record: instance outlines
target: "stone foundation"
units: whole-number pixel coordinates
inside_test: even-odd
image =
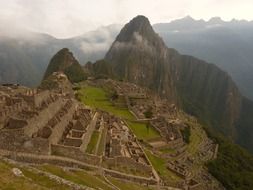
[[[51,151],[52,155],[57,155],[66,157],[74,159],[90,164],[94,165],[98,165],[102,162],[101,161],[102,158],[98,156],[88,154],[81,152],[79,148],[69,147],[64,146],[60,145],[51,145]]]

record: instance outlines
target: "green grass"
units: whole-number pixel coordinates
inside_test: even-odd
[[[121,165],[120,164],[116,166],[108,166],[105,164],[104,166],[107,168],[114,170],[119,171],[126,174],[129,174],[137,176],[148,177],[146,178],[150,177],[150,173],[148,173],[142,170],[136,168],[132,166],[130,168],[127,164]]]
[[[94,154],[94,152],[96,148],[97,142],[98,144],[99,133],[98,131],[94,131],[92,134],[90,141],[87,147],[86,152],[90,154]]]
[[[88,86],[89,87],[85,87],[79,90],[80,98],[83,103],[89,106],[94,108],[98,108],[102,110],[116,115],[125,119],[133,120],[135,119],[133,115],[127,110],[129,109],[121,108],[117,108],[114,106],[112,104],[109,100],[108,94],[101,88],[94,87]]]
[[[105,147],[107,131],[106,129],[103,129],[101,135],[100,142],[99,143],[98,150],[97,154],[100,156],[103,155]]]
[[[163,153],[176,153],[176,150],[171,148],[165,148],[158,150]]]
[[[156,130],[152,127],[147,128],[147,124],[145,123],[131,121],[127,121],[128,125],[134,133],[138,138],[138,139],[147,140],[147,141],[153,139],[160,137],[160,136],[157,130]]]
[[[112,104],[109,100],[109,96],[107,92],[101,88],[95,87],[87,86],[82,88],[77,92],[79,93],[78,98],[85,104],[89,106],[94,108],[98,108],[104,111],[106,111],[115,115],[116,116],[120,117],[125,120],[126,120],[128,125],[135,134],[136,135],[138,139],[146,140],[147,141],[156,138],[160,137],[159,133],[152,127],[147,128],[145,123],[136,122],[136,119],[127,108],[117,107]]]
[[[63,189],[69,189],[71,188],[66,185],[60,184],[59,184],[55,181],[52,180],[46,176],[37,174],[35,175],[33,172],[26,169],[22,169],[23,174],[27,177],[29,178],[35,183],[47,188],[52,189],[60,190]]]
[[[203,139],[201,131],[202,131],[201,126],[199,126],[199,124],[191,122],[192,123],[188,123],[192,126],[191,130],[190,139],[189,143],[187,147],[187,151],[193,155],[197,154],[199,150],[199,146],[201,143]]]
[[[64,190],[71,189],[67,186],[59,184],[47,177],[30,171],[25,167],[18,167],[20,166],[10,164],[3,161],[0,161],[0,189],[3,190],[14,190],[18,189],[27,190],[32,190],[36,189],[41,190],[51,189],[56,190]],[[15,176],[12,172],[12,168],[15,168],[13,167],[19,168],[23,173],[25,177],[19,177]]]
[[[62,169],[62,168],[51,165],[44,165],[38,167],[43,170],[51,173],[65,179],[81,185],[87,186],[92,188],[99,189],[99,188],[105,190],[112,190],[112,188],[103,180],[99,177],[97,177],[91,174],[89,174],[83,171],[67,171]]]
[[[146,150],[145,152],[153,166],[158,173],[164,181],[166,181],[170,183],[174,183],[178,182],[181,178],[177,176],[177,175],[166,168],[166,160],[163,159],[151,153],[150,151]]]
[[[233,142],[222,135],[212,130],[206,128],[209,137],[214,139],[219,145],[219,149],[217,157],[215,160],[210,161],[207,164],[208,169],[211,174],[223,184],[226,189],[233,190],[253,190],[253,156],[249,152],[238,145],[234,144]]]
[[[113,183],[116,186],[122,190],[151,190],[152,188],[139,185],[134,183],[128,182],[124,182],[111,177],[108,177],[108,178],[112,184]]]

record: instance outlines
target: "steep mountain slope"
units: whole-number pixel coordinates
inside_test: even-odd
[[[253,53],[252,55],[253,47],[253,22],[233,20],[229,22],[226,22],[217,17],[213,18],[208,21],[200,20],[195,20],[189,16],[184,18],[167,23],[154,24],[155,31],[159,33],[167,45],[176,49],[181,53],[195,56],[207,61],[215,64],[225,71],[229,73],[238,86],[243,95],[247,96],[249,98],[253,99],[253,90],[252,86],[253,76],[252,74],[253,70]]]
[[[172,64],[167,64],[167,58],[172,57],[176,53],[174,50],[168,51],[165,45],[160,37],[156,34],[154,32],[147,18],[142,16],[138,16],[129,23],[123,28],[108,52],[105,57],[105,60],[109,62],[114,71],[118,76],[118,78],[134,82],[142,86],[148,87],[154,90],[167,97],[170,96],[169,100],[176,100],[176,95],[172,93],[175,92],[175,85],[172,79],[172,74],[169,73],[174,69]],[[161,72],[166,70],[167,73]]]
[[[198,116],[200,120],[206,124],[213,127],[226,135],[239,142],[246,137],[238,132],[237,122],[242,123],[239,118],[242,112],[241,102],[244,101],[239,91],[229,75],[225,72],[221,70],[216,66],[190,56],[180,55],[176,50],[167,48],[160,37],[154,32],[147,18],[142,16],[138,16],[125,25],[115,40],[105,58],[112,68],[114,73],[120,78],[152,89],[173,102],[176,102],[184,108],[187,112]],[[249,124],[245,129],[247,134],[252,134],[253,130]],[[244,146],[249,148],[250,141]]]
[[[208,21],[200,20],[195,20],[190,17],[185,18],[166,23],[155,24],[154,28],[157,33],[162,36],[166,45],[176,49],[181,53],[195,56],[199,58],[215,64],[223,70],[229,73],[244,96],[253,99],[252,80],[253,82],[253,54],[251,53],[253,49],[253,22],[233,20],[230,22],[223,21],[219,18],[213,18]],[[120,29],[121,25],[109,25],[70,39],[57,39],[49,35],[26,32],[24,36],[0,36],[0,83],[6,83],[11,82],[31,86],[36,86],[42,78],[50,58],[60,49],[67,46],[74,53],[80,64],[84,64],[89,61],[93,61],[103,58]]]
[[[85,79],[85,75],[83,69],[79,63],[75,58],[72,53],[67,48],[63,48],[55,55],[54,55],[49,64],[45,73],[44,78],[45,79],[46,79],[55,72],[62,72],[66,74],[68,78],[71,82],[78,82]]]

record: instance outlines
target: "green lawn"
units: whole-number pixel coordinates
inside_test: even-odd
[[[116,115],[125,119],[133,120],[135,119],[133,115],[125,108],[117,108],[114,106],[112,104],[109,100],[108,94],[101,88],[93,87],[90,86],[82,88],[77,92],[79,92],[81,101],[85,104],[89,106],[94,108],[98,108],[104,111],[115,114]]]
[[[79,184],[93,188],[98,189],[108,190],[112,190],[112,188],[103,180],[100,177],[89,174],[83,171],[67,171],[62,169],[62,168],[51,165],[42,165],[44,166],[39,166],[39,169],[46,171],[63,178],[65,179],[73,182]]]
[[[112,184],[113,183],[116,186],[122,190],[151,190],[152,188],[147,187],[135,184],[135,183],[128,182],[124,182],[111,177],[108,177],[108,178]]]
[[[125,120],[126,120],[128,125],[135,134],[136,135],[138,139],[146,140],[147,141],[155,138],[160,137],[159,133],[152,127],[147,128],[145,123],[136,122],[136,119],[127,108],[123,108],[114,106],[109,100],[109,97],[107,92],[101,88],[95,87],[87,86],[82,88],[78,91],[79,95],[79,99],[85,104],[91,107],[100,109],[106,111],[115,115],[116,116],[120,117]]]
[[[190,141],[187,147],[187,151],[193,155],[197,153],[198,153],[199,149],[199,147],[203,139],[201,126],[200,126],[196,123],[189,122],[189,125],[192,126],[191,128]]]
[[[166,168],[166,160],[163,159],[151,153],[150,151],[146,150],[145,152],[153,166],[158,173],[164,181],[166,181],[170,183],[174,183],[180,181],[178,180],[182,179],[175,174]]]
[[[171,153],[176,153],[176,150],[172,148],[165,148],[158,150],[163,153],[170,153],[173,154]]]
[[[98,131],[94,131],[92,134],[89,144],[87,146],[86,152],[90,154],[94,154],[94,152],[96,148],[97,142],[98,144],[99,133]]]
[[[147,141],[152,139],[160,137],[160,136],[157,130],[156,130],[152,127],[147,128],[147,124],[145,123],[138,122],[132,121],[127,121],[128,125],[135,134],[139,139],[147,140]]]
[[[98,148],[98,150],[97,154],[100,156],[102,156],[104,152],[106,141],[107,130],[104,128],[102,131],[100,140]]]
[[[33,172],[29,170],[22,168],[24,169],[21,169],[24,175],[34,182],[35,183],[47,188],[52,189],[58,190],[65,189],[72,189],[69,186],[61,184],[59,184],[55,181],[51,180],[49,177],[42,175],[33,173]]]
[[[18,167],[20,166],[10,164],[3,161],[0,161],[0,189],[3,190],[14,190],[18,189],[27,190],[32,190],[36,189],[41,190],[45,190],[49,189],[56,190],[64,190],[71,189],[67,186],[59,184],[53,180],[43,175],[38,174],[30,171],[25,167]],[[19,177],[15,176],[12,172],[12,168],[13,168],[16,167],[20,169],[23,173],[25,177]]]

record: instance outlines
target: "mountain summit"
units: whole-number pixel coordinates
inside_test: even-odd
[[[143,16],[137,16],[127,24],[123,28],[112,45],[105,57],[105,63],[108,64],[112,71],[119,79],[135,83],[141,86],[149,88],[156,92],[162,97],[176,103],[189,113],[198,117],[204,123],[212,127],[235,140],[237,142],[252,150],[251,145],[253,143],[250,138],[245,139],[245,130],[247,130],[246,134],[253,134],[253,130],[248,126],[243,127],[239,124],[244,122],[239,118],[244,118],[244,99],[241,95],[237,87],[229,75],[214,65],[190,56],[184,55],[180,55],[176,50],[166,47],[162,39],[154,31],[147,18]]]
[[[173,99],[175,98],[173,86],[171,76],[169,73],[162,73],[163,70],[170,71],[171,69],[167,68],[171,65],[167,63],[167,58],[172,53],[167,51],[167,48],[160,37],[154,31],[147,18],[143,16],[137,16],[127,24],[123,28],[112,45],[105,57],[105,60],[110,63],[117,77],[130,82],[134,82],[140,85],[145,86],[154,90],[162,94],[170,94],[170,98]],[[167,86],[163,86],[165,82]]]
[[[145,38],[147,41],[152,42],[152,41],[155,42],[156,38],[154,35],[154,31],[148,19],[144,16],[138,16],[133,19],[127,24],[125,26],[120,32],[121,33],[117,36],[116,41],[121,42],[137,41],[141,39],[139,38]]]

